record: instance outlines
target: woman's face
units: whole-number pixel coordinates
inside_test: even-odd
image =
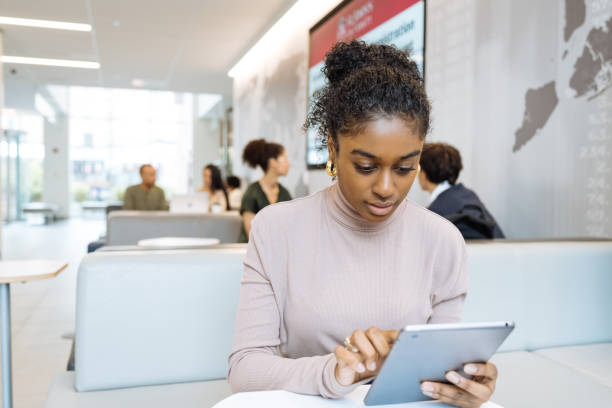
[[[203,172],[203,176],[204,186],[207,188],[211,188],[212,184],[212,173],[210,169],[206,168],[205,168]]]
[[[420,136],[416,127],[397,117],[382,118],[369,122],[359,133],[339,136],[339,151],[335,152],[333,145],[329,145],[330,157],[337,168],[338,184],[344,196],[352,206],[364,218],[371,221],[379,222],[388,218],[406,197],[415,179],[420,155],[424,141]]]
[[[285,149],[277,158],[273,158],[269,160],[269,170],[274,170],[278,176],[286,176],[288,173],[290,167],[290,163]]]

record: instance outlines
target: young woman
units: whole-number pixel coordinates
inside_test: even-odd
[[[457,229],[445,219],[407,200],[406,196],[415,179],[421,150],[429,127],[430,106],[416,64],[396,49],[388,46],[352,42],[337,44],[327,56],[324,69],[328,84],[316,97],[306,125],[316,127],[327,143],[330,156],[327,171],[338,183],[311,196],[271,206],[261,211],[253,221],[242,284],[228,378],[234,392],[274,389],[338,398],[350,392],[358,385],[370,381],[377,373],[400,329],[407,324],[459,322],[468,286],[465,243]],[[422,384],[423,393],[441,401],[463,407],[480,406],[493,392],[497,375],[494,364],[467,364],[463,369],[477,378],[470,380],[453,371],[446,375],[451,384],[428,382]]]
[[[261,167],[265,175],[258,181],[250,185],[245,192],[243,196],[240,210],[243,220],[243,224],[238,242],[244,243],[248,241],[251,228],[251,223],[256,214],[266,206],[279,202],[292,200],[291,196],[287,189],[278,182],[278,178],[287,175],[290,165],[286,152],[283,146],[277,143],[267,142],[263,139],[259,139],[249,142],[245,147],[243,153],[243,161],[253,168]]]
[[[198,191],[208,193],[209,199],[209,212],[212,211],[215,206],[220,209],[220,211],[229,211],[229,204],[228,195],[222,180],[220,169],[216,165],[208,164],[203,170],[203,187]]]

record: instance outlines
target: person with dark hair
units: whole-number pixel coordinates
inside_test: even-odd
[[[428,209],[450,220],[458,227],[465,239],[480,239],[505,238],[502,230],[475,192],[456,182],[463,167],[460,153],[455,147],[442,143],[425,143],[420,158],[420,171],[418,177],[421,188],[431,194],[431,202]]]
[[[142,180],[141,184],[131,186],[126,189],[123,202],[123,209],[126,210],[153,211],[168,210],[169,206],[166,201],[164,191],[159,187],[155,185],[156,181],[156,170],[151,164],[145,164],[140,167],[140,175]]]
[[[286,176],[290,167],[290,163],[284,147],[278,143],[268,142],[263,139],[257,139],[249,142],[245,147],[243,151],[243,161],[253,168],[260,167],[264,173],[263,177],[249,186],[243,195],[240,210],[243,220],[241,231],[238,242],[243,243],[248,242],[251,227],[251,223],[256,214],[265,207],[272,204],[293,199],[287,189],[278,182],[278,178],[282,176]]]
[[[217,166],[210,164],[203,168],[203,185],[199,192],[203,192],[208,194],[208,201],[209,207],[208,211],[212,211],[217,208],[221,211],[227,211],[230,209],[229,204],[228,194],[223,183],[220,170]]]
[[[242,199],[242,192],[240,189],[241,181],[238,177],[231,175],[226,178],[226,181],[228,192],[229,205],[231,210],[239,210],[241,205]]]
[[[419,158],[430,124],[430,105],[416,63],[394,47],[353,41],[336,44],[326,56],[323,71],[327,79],[327,85],[315,95],[305,127],[316,129],[328,147],[327,173],[338,182],[328,188],[304,198],[271,206],[259,212],[253,221],[244,267],[228,380],[234,392],[274,389],[339,398],[375,377],[398,334],[398,329],[410,324],[459,322],[468,287],[466,244],[458,230],[447,220],[405,199],[416,177]],[[470,363],[461,368],[474,379],[466,378],[453,370],[445,374],[449,384],[427,381],[422,383],[423,393],[442,402],[465,407],[481,406],[494,392],[497,370],[492,363]]]

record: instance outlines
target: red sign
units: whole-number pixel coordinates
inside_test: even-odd
[[[337,12],[310,34],[310,49],[309,68],[324,60],[326,54],[338,40],[348,41],[361,37],[386,21],[422,0],[354,0]]]

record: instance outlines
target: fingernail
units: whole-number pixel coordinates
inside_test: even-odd
[[[372,361],[367,364],[369,370],[372,371],[376,370],[376,363],[373,361]]]
[[[457,374],[453,372],[449,372],[447,375],[447,379],[451,382],[455,384],[459,383],[461,380],[458,374]]]
[[[464,371],[468,374],[476,374],[477,370],[477,368],[475,365],[469,364],[464,367]]]
[[[430,383],[423,383],[421,386],[422,391],[426,394],[430,394],[433,392],[434,388]]]
[[[366,372],[365,371],[365,366],[361,363],[359,363],[357,367],[357,372],[362,373]]]

